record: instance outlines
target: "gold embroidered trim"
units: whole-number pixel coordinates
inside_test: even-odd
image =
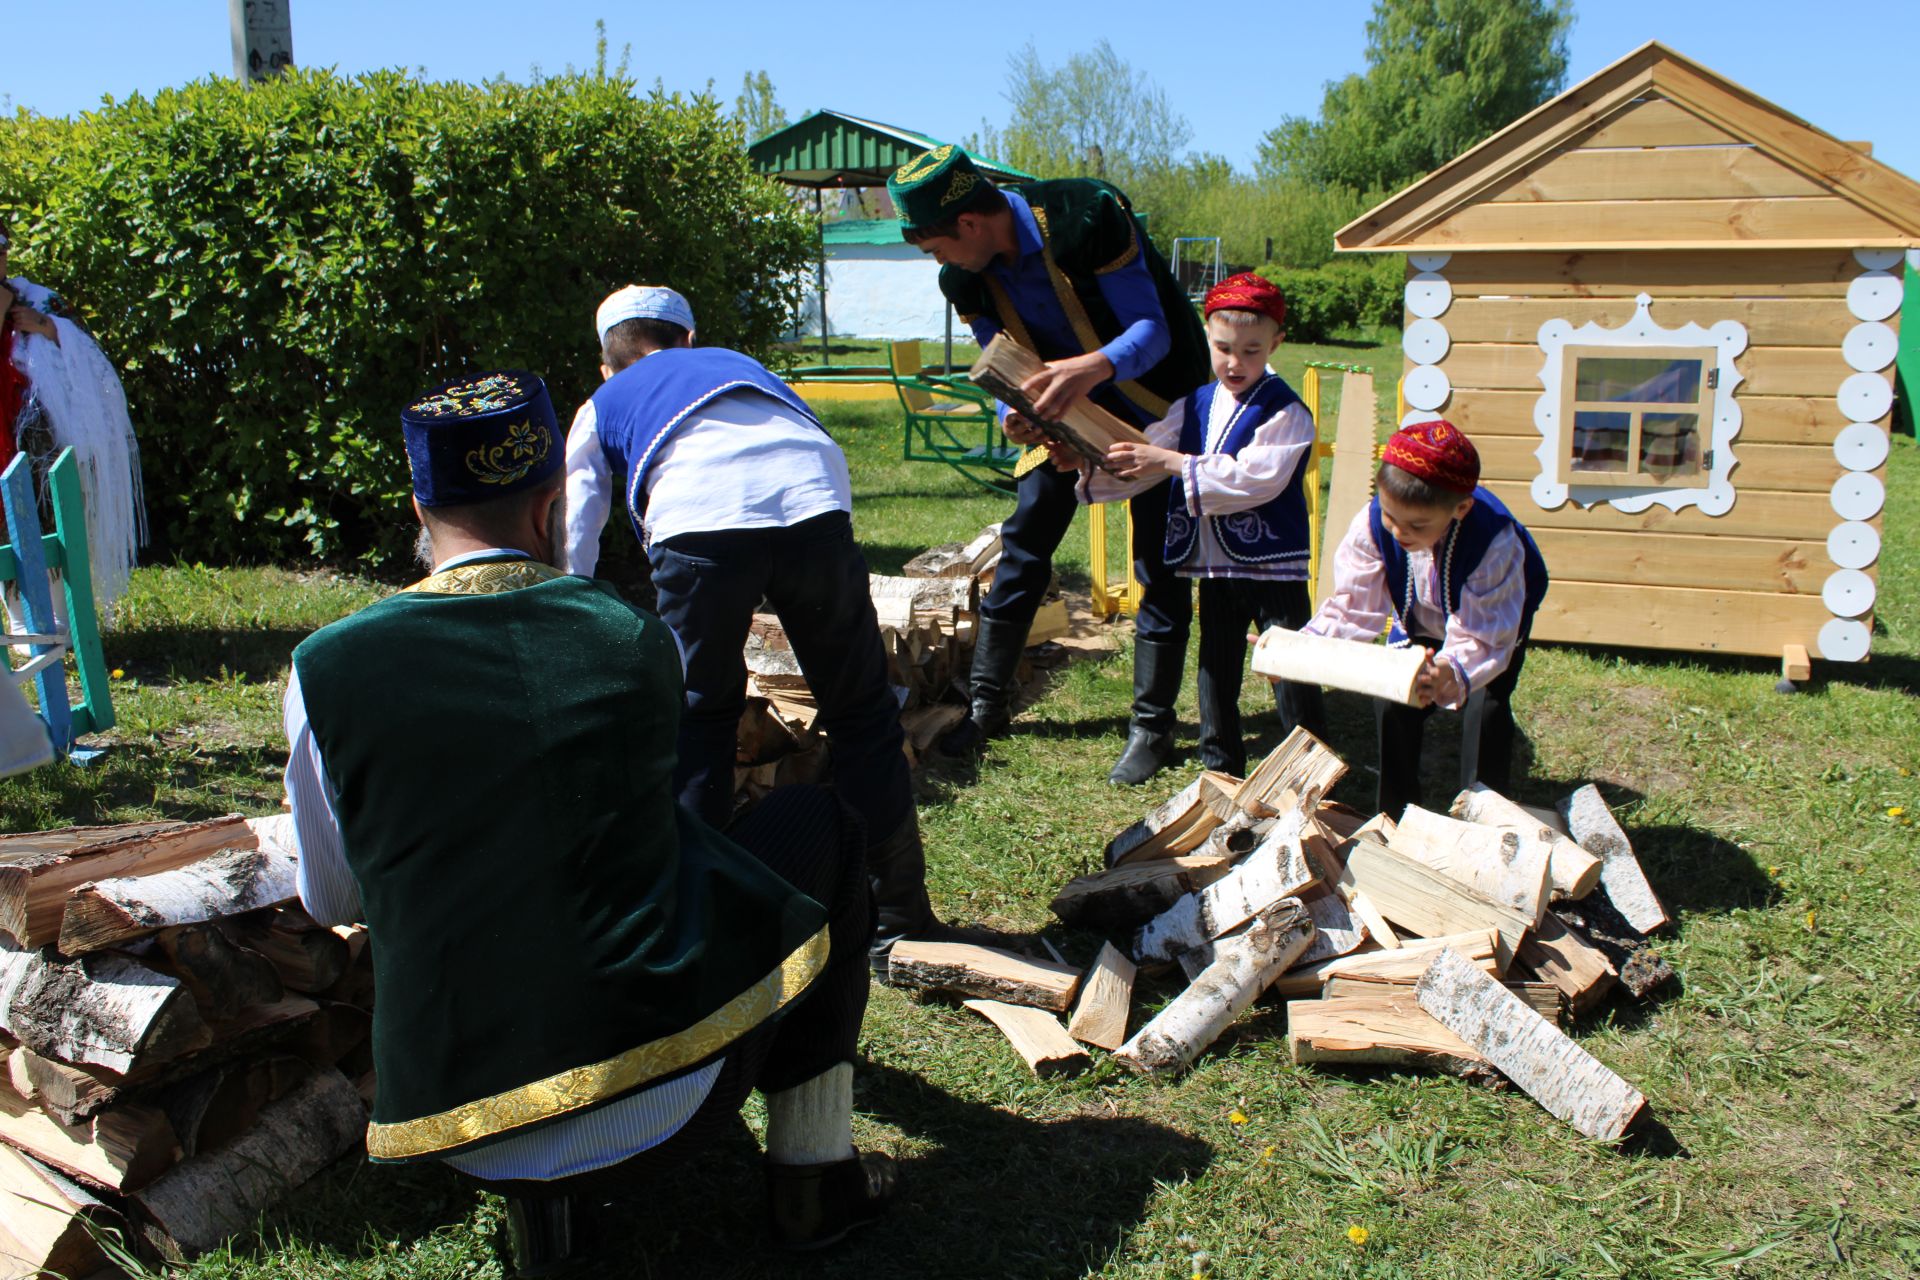
[[[952,156],[955,147],[951,144],[946,144],[909,159],[896,170],[893,181],[900,184],[908,184],[928,177]]]
[[[692,1027],[637,1047],[606,1060],[576,1068],[435,1114],[401,1122],[368,1125],[366,1141],[369,1156],[394,1161],[432,1155],[579,1109],[626,1092],[712,1056],[801,995],[825,967],[830,947],[825,925],[765,977]]]
[[[457,595],[486,595],[520,589],[564,576],[554,567],[530,559],[521,558],[507,561],[496,561],[464,565],[438,572],[406,588],[404,592]]]
[[[1017,461],[1012,474],[1018,480],[1048,461],[1050,457],[1049,451],[1044,447],[1029,447]]]
[[[1059,302],[1085,353],[1097,352],[1103,345],[1070,281],[1052,254],[1047,216],[1042,207],[1030,206],[1041,235],[1043,260]],[[1135,380],[1115,381],[1116,388],[1132,402],[1158,419],[1165,418],[1171,405]]]
[[[967,196],[978,184],[980,180],[977,174],[957,170],[953,175],[948,187],[941,199],[942,208],[956,202]]]
[[[1126,250],[1111,263],[1097,269],[1096,274],[1102,275],[1116,272],[1129,264],[1139,255],[1139,248],[1137,230],[1129,217],[1129,244]]]
[[[469,451],[465,460],[468,468],[482,483],[503,485],[518,482],[535,467],[544,463],[551,450],[552,436],[544,424],[529,420],[509,426],[506,438],[497,443]]]

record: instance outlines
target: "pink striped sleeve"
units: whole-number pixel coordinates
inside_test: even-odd
[[[1518,534],[1509,528],[1494,538],[1480,564],[1462,587],[1459,610],[1448,617],[1445,640],[1439,655],[1452,662],[1464,686],[1469,690],[1485,686],[1507,668],[1516,644],[1525,604],[1524,554]]]
[[[1369,508],[1363,507],[1355,516],[1331,561],[1334,589],[1311,621],[1300,630],[1328,637],[1369,641],[1377,639],[1387,628],[1391,610],[1384,568],[1369,527]]]

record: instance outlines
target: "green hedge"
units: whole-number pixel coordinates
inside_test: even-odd
[[[1401,324],[1405,261],[1398,255],[1374,255],[1364,259],[1338,259],[1312,269],[1297,269],[1268,265],[1257,268],[1259,274],[1277,284],[1288,301],[1287,335],[1290,340],[1308,342],[1325,341],[1346,331],[1397,327]]]
[[[816,238],[809,215],[749,167],[738,128],[709,96],[635,95],[631,81],[597,75],[553,77],[531,85],[430,83],[392,72],[347,79],[305,70],[253,90],[217,78],[115,103],[68,121],[22,115],[0,123],[0,217],[14,233],[14,269],[57,289],[79,309],[124,372],[161,554],[227,560],[298,555],[386,557],[409,546],[408,477],[396,415],[410,395],[476,365],[527,367],[548,377],[562,423],[598,380],[592,312],[609,288],[631,281],[671,283],[693,301],[703,341],[763,351],[788,325]]]

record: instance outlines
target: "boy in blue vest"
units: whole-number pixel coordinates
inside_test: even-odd
[[[1306,581],[1310,544],[1302,477],[1316,437],[1313,419],[1292,389],[1267,364],[1282,340],[1286,304],[1278,288],[1260,276],[1243,272],[1210,289],[1204,303],[1207,344],[1215,380],[1175,402],[1168,416],[1146,429],[1149,444],[1116,444],[1105,459],[1113,474],[1088,468],[1078,491],[1083,502],[1107,502],[1169,482],[1163,561],[1182,579],[1198,579],[1200,754],[1204,767],[1240,776],[1246,763],[1239,708],[1249,625],[1299,627],[1312,613]],[[1281,681],[1273,688],[1284,732],[1301,725],[1324,737],[1324,711],[1319,687]],[[1072,457],[1056,449],[1056,464]]]
[[[1549,584],[1546,566],[1530,535],[1493,494],[1480,486],[1478,453],[1463,433],[1443,419],[1404,426],[1389,439],[1377,477],[1375,499],[1355,517],[1333,559],[1334,590],[1303,631],[1371,642],[1391,625],[1389,644],[1423,646],[1430,655],[1416,683],[1417,707],[1376,700],[1380,760],[1377,808],[1396,818],[1419,798],[1422,727],[1435,706],[1466,710],[1461,749],[1461,787],[1480,781],[1504,793],[1510,782],[1514,732],[1510,698],[1522,668],[1530,625]]]

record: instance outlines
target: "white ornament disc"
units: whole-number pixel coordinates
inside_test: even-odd
[[[1887,459],[1889,452],[1889,437],[1887,431],[1873,423],[1855,422],[1843,429],[1836,435],[1833,448],[1836,459],[1848,471],[1871,471],[1880,467]]]
[[[1443,420],[1442,415],[1433,411],[1409,410],[1400,421],[1398,425],[1403,428],[1414,425]]]
[[[1403,350],[1409,359],[1420,365],[1435,365],[1446,356],[1451,342],[1446,327],[1437,319],[1421,318],[1408,325],[1403,334]]]
[[[1451,254],[1447,252],[1410,253],[1409,262],[1417,272],[1437,272],[1443,269],[1450,260]]]
[[[1450,393],[1450,382],[1444,371],[1436,366],[1421,366],[1407,374],[1404,384],[1404,394],[1407,405],[1419,409],[1437,411],[1445,404]]]
[[[1854,619],[1833,618],[1822,627],[1817,640],[1820,658],[1835,661],[1856,662],[1866,658],[1870,647],[1870,631],[1866,624]]]
[[[1902,297],[1902,280],[1886,271],[1869,271],[1853,279],[1849,285],[1847,299],[1850,312],[1856,319],[1867,321],[1882,321],[1895,314],[1900,308]]]
[[[1875,585],[1872,578],[1862,571],[1855,569],[1840,569],[1828,577],[1822,589],[1822,598],[1829,611],[1838,617],[1857,617],[1872,608],[1875,596]]]
[[[1862,322],[1851,329],[1843,341],[1843,355],[1850,367],[1859,372],[1878,372],[1894,362],[1898,347],[1898,339],[1894,330],[1883,322]]]
[[[1909,270],[1916,272],[1920,272],[1920,249],[1911,249],[1907,251],[1906,259]]]
[[[1875,562],[1879,556],[1881,541],[1879,533],[1869,524],[1862,522],[1846,522],[1835,527],[1828,536],[1826,545],[1829,557],[1838,567],[1849,569],[1863,569]]]
[[[1837,396],[1839,407],[1851,422],[1874,422],[1886,414],[1891,407],[1893,399],[1893,389],[1888,379],[1878,372],[1863,372],[1850,375],[1840,386]]]
[[[1854,257],[1861,267],[1867,270],[1879,270],[1890,271],[1901,262],[1903,251],[1897,248],[1874,248],[1854,250]]]
[[[1451,302],[1451,286],[1442,276],[1429,272],[1423,272],[1408,282],[1405,289],[1406,309],[1416,317],[1433,318],[1444,314]]]
[[[1884,503],[1885,493],[1881,479],[1869,472],[1849,472],[1836,481],[1831,492],[1831,503],[1834,510],[1843,520],[1854,521],[1868,520],[1880,511]]]

